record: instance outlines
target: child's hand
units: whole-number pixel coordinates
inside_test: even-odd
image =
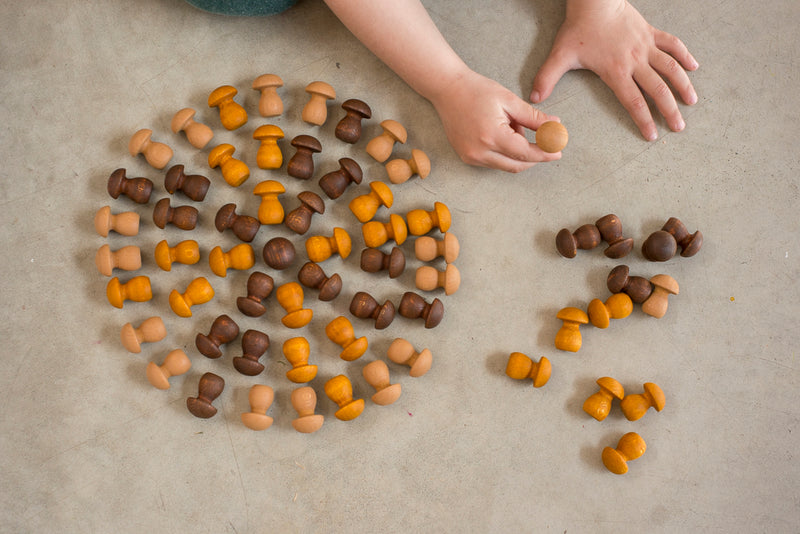
[[[633,119],[643,136],[649,140],[657,139],[657,130],[643,92],[651,97],[672,131],[681,131],[685,125],[670,86],[677,92],[686,104],[694,104],[698,98],[686,72],[695,70],[699,65],[678,38],[650,26],[638,12],[626,1],[568,0],[566,20],[560,28],[549,56],[534,79],[531,101],[538,104],[549,96],[558,80],[570,69],[591,69],[611,88]]]
[[[454,83],[448,84],[447,90],[430,98],[441,119],[449,141],[463,161],[469,164],[495,168],[511,172],[520,172],[540,162],[559,160],[562,153],[549,154],[543,151],[525,138],[524,129],[536,130],[544,121],[558,120],[539,111],[498,83],[474,72],[468,70]]]

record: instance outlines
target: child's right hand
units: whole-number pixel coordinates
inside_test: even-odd
[[[557,119],[538,110],[498,83],[465,68],[456,80],[451,80],[442,91],[429,97],[440,117],[449,141],[462,160],[468,164],[494,168],[516,173],[527,169],[540,162],[559,160],[562,153],[546,153],[525,137],[525,129],[536,130],[544,122]]]

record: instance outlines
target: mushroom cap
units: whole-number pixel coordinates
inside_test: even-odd
[[[356,99],[348,99],[342,103],[342,108],[348,111],[354,112],[359,115],[363,118],[371,118],[371,108],[364,102],[360,100]]]
[[[312,94],[318,94],[325,97],[327,99],[332,99],[336,98],[336,93],[333,87],[329,84],[325,82],[319,81],[315,81],[310,83],[306,86],[305,91]]]
[[[450,232],[446,232],[443,237],[444,245],[444,259],[446,263],[450,263],[454,262],[457,258],[459,254],[460,250],[460,245],[458,240],[456,236]]]
[[[557,318],[563,321],[567,321],[574,322],[581,324],[586,324],[589,322],[588,315],[582,310],[578,308],[574,307],[566,307],[557,312]]]
[[[321,214],[325,212],[325,206],[324,202],[320,196],[313,192],[309,191],[302,191],[297,197],[303,204],[307,206],[315,212]]]
[[[391,227],[395,242],[400,246],[407,238],[408,234],[408,230],[407,225],[404,219],[400,215],[396,214],[391,214],[389,223]]]
[[[280,182],[273,180],[266,180],[257,184],[254,189],[253,194],[257,196],[263,196],[271,194],[281,194],[285,192],[285,188]]]
[[[322,151],[321,143],[314,137],[306,134],[302,134],[292,138],[291,145],[298,148],[305,148],[314,153],[318,153]]]
[[[589,304],[587,310],[591,322],[595,327],[603,329],[607,328],[610,324],[611,315],[610,311],[604,303],[600,299],[594,298]]]
[[[148,129],[141,129],[134,133],[129,142],[128,150],[132,157],[139,154],[142,150],[150,141],[152,133],[152,130]]]
[[[552,367],[551,363],[548,358],[542,356],[538,364],[538,370],[536,374],[533,378],[533,386],[537,388],[541,387],[547,383],[551,375],[552,371]]]
[[[659,230],[652,233],[645,241],[642,246],[642,253],[647,260],[660,262],[667,261],[673,257],[677,251],[677,243],[673,235],[663,230]]]
[[[387,184],[381,181],[374,181],[369,184],[371,189],[380,199],[383,204],[388,208],[392,207],[393,201],[393,194],[391,190]]]
[[[703,234],[698,230],[688,238],[684,241],[683,239],[681,242],[682,249],[681,256],[684,257],[690,257],[694,255],[699,251],[702,246],[703,242]]]
[[[664,408],[665,402],[665,396],[662,389],[658,385],[654,383],[649,382],[644,384],[644,389],[649,395],[653,401],[653,406],[656,410],[660,412]]]
[[[397,141],[404,144],[407,140],[407,132],[404,126],[398,122],[392,119],[387,119],[379,123],[385,133]]]
[[[252,88],[256,90],[262,90],[266,88],[275,87],[283,87],[283,81],[278,75],[272,74],[262,74],[253,81]]]
[[[413,163],[415,169],[420,178],[424,179],[430,174],[431,166],[430,160],[426,154],[421,150],[417,149],[413,149],[411,159]]]
[[[333,230],[333,237],[337,246],[338,252],[341,258],[346,259],[352,251],[352,242],[350,236],[343,228],[335,227]]]
[[[678,284],[676,280],[670,276],[665,274],[659,274],[652,277],[650,281],[654,286],[659,287],[663,289],[669,293],[675,295],[679,294],[679,288]]]
[[[338,160],[340,166],[351,178],[356,184],[360,184],[363,178],[363,173],[362,169],[358,163],[351,158],[346,157]]]
[[[615,267],[609,273],[607,280],[607,286],[610,292],[615,294],[620,293],[627,284],[629,277],[629,267],[623,264]]]
[[[112,218],[110,206],[105,206],[100,208],[96,214],[94,220],[94,224],[96,232],[105,238],[108,234],[109,229],[111,225],[111,218]]]
[[[600,377],[596,382],[600,388],[606,390],[614,397],[621,400],[624,396],[624,389],[620,382],[610,377]]]
[[[434,210],[436,214],[437,218],[439,222],[439,227],[441,232],[447,232],[451,225],[451,213],[449,209],[446,205],[438,201],[434,203]]]
[[[445,272],[445,285],[444,287],[446,295],[450,295],[456,292],[460,286],[461,281],[461,277],[460,272],[454,264],[451,263],[446,265]]]
[[[272,138],[275,139],[280,139],[284,138],[284,133],[281,128],[275,125],[269,124],[259,126],[253,133],[253,138],[257,140],[263,140]]]
[[[196,113],[195,109],[189,108],[184,108],[176,112],[171,121],[171,130],[176,134],[185,128],[188,123],[192,120]]]
[[[232,99],[238,92],[236,88],[232,86],[228,85],[224,85],[217,88],[209,95],[208,100],[208,107],[217,107],[221,102],[225,100]]]
[[[235,152],[235,148],[232,144],[224,143],[217,146],[210,151],[208,158],[208,162],[210,167],[215,168],[220,164],[223,158],[227,157],[231,157]]]

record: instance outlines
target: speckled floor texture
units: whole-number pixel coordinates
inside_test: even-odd
[[[798,336],[800,257],[799,167],[800,5],[795,1],[635,2],[649,22],[682,38],[702,66],[690,75],[700,102],[682,109],[688,127],[672,134],[660,120],[658,141],[645,142],[609,89],[592,72],[568,72],[541,108],[560,117],[571,135],[562,160],[515,175],[467,166],[452,152],[433,108],[353,38],[321,2],[307,0],[276,17],[244,19],[210,15],[177,0],[2,3],[0,8],[2,169],[0,215],[2,317],[0,321],[0,533],[344,532],[798,532],[800,528],[800,436]],[[395,205],[378,213],[378,219],[443,202],[453,214],[451,231],[460,241],[461,288],[454,294],[422,293],[445,303],[444,320],[434,330],[399,315],[385,331],[349,314],[349,301],[358,290],[398,304],[419,266],[412,238],[401,246],[408,264],[399,279],[360,271],[361,231],[347,204],[375,180],[387,181],[385,168],[365,154],[365,144],[389,117],[406,125],[410,139],[393,153],[402,158],[418,147],[432,158],[432,174],[393,187]],[[365,179],[315,217],[303,238],[280,226],[263,226],[253,242],[257,270],[270,273],[278,285],[293,281],[305,258],[304,238],[344,227],[353,238],[353,254],[321,263],[326,274],[340,273],[345,287],[333,302],[320,302],[315,289],[306,289],[304,305],[315,312],[312,323],[296,331],[281,325],[284,311],[272,294],[262,318],[245,317],[235,308],[250,271],[231,271],[222,279],[208,269],[209,250],[239,243],[234,234],[214,229],[214,213],[230,201],[243,213],[256,215],[255,184],[270,178],[284,183],[287,212],[346,156],[363,166]],[[439,28],[468,64],[525,98],[564,15],[563,1],[426,1]],[[582,326],[583,346],[576,354],[555,349],[559,309],[609,297],[605,279],[612,268],[624,262],[636,276],[671,275],[681,287],[661,320],[635,310],[605,330]],[[312,180],[305,182],[255,166],[254,128],[271,121],[285,131],[281,146],[288,159],[295,135],[314,134],[323,144]],[[214,361],[199,354],[194,341],[222,313],[271,337],[263,374],[241,376],[231,363],[241,352],[241,335]],[[283,342],[295,336],[307,337],[318,373],[312,383],[325,424],[313,435],[295,432]],[[126,151],[129,137],[143,127],[174,149],[173,160],[213,182],[202,204],[164,191],[164,174]],[[253,171],[248,183],[233,189],[207,163],[209,148],[198,150],[169,129],[173,113],[188,106],[216,132],[212,144],[230,142]],[[115,309],[106,301],[107,278],[95,270],[94,253],[105,244],[141,246],[144,266],[137,272],[114,271],[124,282],[138,274],[150,276],[154,298]],[[635,251],[619,261],[606,258],[600,246],[569,260],[557,255],[554,238],[560,228],[574,229],[610,213],[618,215]],[[632,394],[653,381],[665,391],[666,406],[630,423],[615,402],[608,418],[598,423],[581,408],[603,376],[615,377]],[[642,258],[640,243],[672,216],[706,236],[698,255],[654,264]],[[214,87],[233,84],[251,119],[241,130],[227,132],[205,101]],[[347,146],[332,135],[346,98],[361,98],[374,110],[360,142]],[[338,421],[323,384],[338,374],[347,375],[367,408],[355,421]],[[600,453],[630,431],[642,435],[647,451],[621,477],[605,470]],[[338,92],[325,126],[311,127],[300,120],[307,82],[324,79]],[[513,350],[552,361],[552,378],[541,389],[505,376],[506,361]],[[200,275],[209,278],[217,296],[182,319],[169,310],[167,295]],[[357,361],[344,362],[324,327],[339,314],[350,318],[357,335],[369,338],[369,350]],[[117,167],[156,183],[149,205],[109,197],[105,182]],[[276,119],[259,118],[252,80],[265,72],[282,76],[285,113]],[[131,354],[120,345],[120,327],[157,315],[164,319],[168,337]],[[163,391],[149,386],[144,369],[178,347],[188,354],[193,367]],[[185,407],[205,372],[215,372],[227,382],[211,419],[196,419]],[[403,395],[391,406],[377,406],[361,369],[373,360],[385,360]],[[92,226],[96,211],[105,206],[141,214],[139,235],[99,237]],[[240,423],[252,384],[273,387],[272,427],[256,433]],[[198,240],[202,261],[162,272],[153,261],[154,246],[162,241]],[[199,208],[200,222],[194,231],[155,227],[151,213],[158,198]],[[386,357],[395,337],[433,353],[432,370],[417,379]],[[275,235],[290,238],[299,250],[295,265],[284,271],[272,271],[261,259],[263,244]]]

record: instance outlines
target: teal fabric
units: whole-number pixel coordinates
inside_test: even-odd
[[[296,3],[297,0],[186,0],[192,5],[202,10],[218,14],[240,16],[261,16],[277,14],[287,9]]]

